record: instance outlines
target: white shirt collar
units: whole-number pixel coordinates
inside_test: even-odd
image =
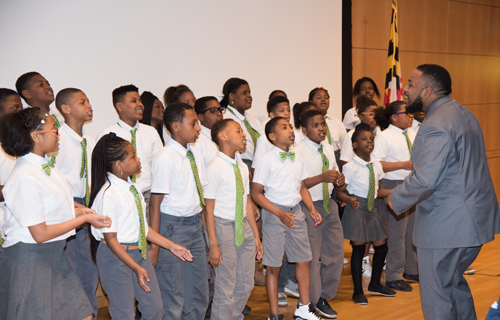
[[[120,119],[118,121],[118,125],[122,128],[129,131],[139,127],[139,122],[137,121],[134,127],[130,127],[130,126]]]
[[[407,132],[406,128],[405,130],[404,130],[397,127],[391,124],[390,124],[388,128],[389,129],[390,129],[398,133],[398,134],[402,134],[403,132]]]
[[[306,144],[315,150],[319,149],[320,148],[322,144],[318,144],[309,139],[306,135],[304,139],[304,140]]]
[[[246,110],[244,111],[244,115],[243,115],[240,113],[234,108],[228,105],[229,110],[231,110],[234,114],[237,117],[241,120],[243,121],[245,119],[246,115]]]
[[[355,161],[359,164],[363,165],[361,166],[365,166],[369,163],[373,163],[373,160],[371,156],[370,157],[370,162],[367,162],[360,158],[359,156],[355,155],[353,159]]]
[[[169,143],[170,146],[181,155],[184,157],[188,156],[187,155],[187,151],[192,149],[191,148],[190,144],[187,145],[187,148],[186,148],[176,141],[177,140],[171,139]]]
[[[125,181],[119,178],[113,174],[112,173],[108,173],[108,180],[112,183],[117,185],[124,189],[129,190],[130,188],[131,182],[129,178],[127,178],[127,181]]]
[[[235,164],[237,164],[236,160],[231,158],[225,154],[220,151],[218,151],[217,154],[219,157],[228,162],[234,165]]]
[[[84,134],[85,136],[85,132],[83,128],[82,129],[82,136],[81,136],[75,132],[72,128],[67,125],[64,121],[61,125],[61,129],[62,129],[73,139],[79,142],[81,142],[83,139]]]
[[[42,165],[47,163],[48,161],[47,159],[39,156],[33,153],[29,153],[25,155],[19,158],[22,159],[23,159],[35,165],[41,166]]]
[[[200,123],[201,133],[208,137],[211,141],[211,130],[204,126]]]

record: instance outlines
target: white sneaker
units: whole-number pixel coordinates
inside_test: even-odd
[[[284,293],[278,293],[278,306],[280,307],[284,307],[288,306],[287,297]]]
[[[298,288],[298,284],[297,284],[290,280],[287,280],[287,281],[284,288],[284,292],[296,298],[298,298],[300,297]]]
[[[375,254],[373,253],[375,252],[373,244],[371,244],[369,249],[369,253],[371,254]]]
[[[293,318],[297,320],[324,320],[318,314],[315,310],[315,309],[312,303],[308,304],[310,305],[299,305],[295,311],[293,317]]]
[[[386,261],[385,259],[384,264],[383,270],[386,270]]]
[[[369,255],[365,257],[364,256],[362,263],[362,272],[363,270],[362,276],[365,277],[371,278],[372,271],[372,267],[370,263]]]
[[[346,258],[343,259],[343,263],[344,265],[348,264],[348,259]]]

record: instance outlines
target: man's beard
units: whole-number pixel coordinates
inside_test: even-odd
[[[422,111],[423,107],[423,102],[421,96],[419,95],[412,103],[406,106],[406,111],[409,113],[414,113],[420,111]]]

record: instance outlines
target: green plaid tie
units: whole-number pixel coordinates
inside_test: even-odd
[[[288,157],[293,161],[295,160],[295,152],[291,151],[293,152],[279,152],[280,157],[282,161],[286,160],[287,156]]]
[[[377,135],[377,130],[376,130],[374,132],[373,130],[374,139]]]
[[[235,174],[236,182],[236,193],[235,216],[235,243],[239,248],[243,244],[244,240],[244,216],[243,214],[244,210],[243,206],[244,200],[244,193],[245,193],[242,179],[240,170],[237,164],[233,164]]]
[[[325,117],[326,134],[328,139],[328,142],[331,146],[332,144],[332,140],[331,135],[328,124],[327,125],[326,119]]]
[[[135,201],[138,211],[140,226],[138,244],[142,256],[144,260],[146,260],[147,248],[147,242],[145,234],[145,222],[143,218],[143,210],[141,200],[138,192],[134,185],[131,185],[129,189],[134,196]]]
[[[330,199],[329,192],[328,183],[324,182],[322,183],[323,193],[323,205],[325,210],[329,215],[330,213],[330,208],[331,210],[330,203]],[[323,146],[322,144],[318,150],[322,157],[322,173],[324,173],[328,170],[329,166],[329,161],[323,151]]]
[[[136,155],[137,154],[136,141],[136,136],[137,128],[130,130],[131,136],[131,142],[133,146],[136,151]],[[131,179],[135,184],[136,181],[136,175],[134,174]]]
[[[84,195],[85,201],[85,205],[88,206],[89,204],[90,194],[89,190],[88,175],[88,171],[87,164],[88,166],[87,159],[87,145],[86,138],[83,138],[81,142],[82,152],[82,165],[80,173],[80,177],[81,179],[85,175],[86,184],[85,189],[85,197]]]
[[[410,160],[412,160],[412,144],[410,140],[406,131],[403,131],[403,135],[405,136],[406,142],[409,150],[410,156]]]
[[[62,126],[61,125],[59,121],[55,115],[51,115],[55,122],[55,126],[57,130],[58,129]]]
[[[369,171],[369,186],[367,198],[368,202],[367,207],[370,212],[373,208],[374,206],[375,192],[375,178],[374,174],[373,165],[372,163],[368,163],[366,166],[368,167]]]
[[[190,161],[195,180],[198,193],[200,201],[200,205],[202,208],[205,207],[204,199],[203,195],[203,191],[199,177],[197,166],[195,161],[194,156],[191,150],[188,150],[186,155]]]
[[[51,168],[54,168],[55,164],[55,156],[52,156],[50,160],[46,163],[41,165],[43,170],[45,171],[48,176],[50,176]]]
[[[252,127],[245,117],[243,121],[243,122],[246,128],[250,135],[254,145],[254,150],[256,149],[257,141],[260,136],[260,133]],[[236,115],[233,110],[232,111],[229,107],[228,109],[235,117]]]

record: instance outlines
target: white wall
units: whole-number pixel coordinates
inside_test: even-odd
[[[154,1],[102,0],[71,1],[63,0],[1,0],[0,5],[0,86],[15,89],[15,81],[22,74],[29,71],[38,71],[48,79],[56,93],[66,87],[80,88],[87,94],[94,108],[94,121],[86,127],[93,136],[118,119],[110,100],[112,90],[121,85],[133,83],[142,91],[151,91],[161,99],[164,91],[168,86],[184,83],[192,89],[196,97],[219,94],[225,81],[231,77],[244,78],[249,82],[254,100],[251,113],[263,119],[267,116],[265,107],[269,93],[275,89],[281,89],[288,93],[291,104],[307,100],[308,92],[317,85],[327,88],[331,96],[330,115],[341,117],[341,0],[258,0],[244,1],[232,0],[188,1],[158,0]]]

